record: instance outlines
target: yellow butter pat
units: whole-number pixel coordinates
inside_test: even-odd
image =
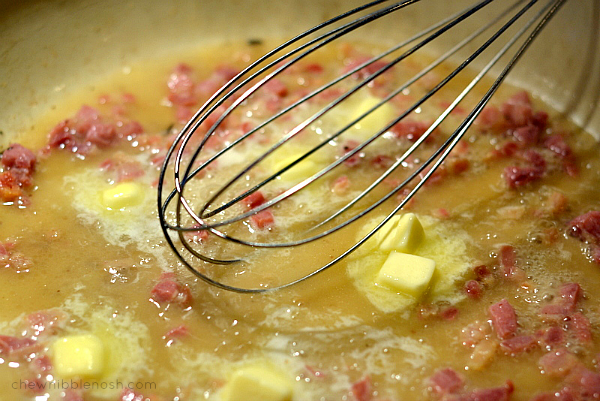
[[[389,102],[385,102],[354,125],[354,129],[362,139],[367,139],[380,130],[391,121],[399,115],[394,108]],[[380,98],[369,96],[363,100],[355,110],[352,117],[354,119],[358,118],[382,101]]]
[[[105,352],[103,343],[98,337],[92,334],[86,334],[82,335],[74,335],[61,338],[56,341],[52,344],[52,359],[55,372],[62,378],[80,377],[85,378],[97,378],[101,376],[104,370],[105,358]]]
[[[311,176],[321,170],[321,168],[318,163],[310,159],[305,159],[300,162],[281,174],[281,179],[286,181],[295,182],[299,182]],[[298,158],[302,156],[302,154],[298,154],[296,155],[287,157],[276,162],[273,168],[274,173],[293,163]]]
[[[400,215],[395,215],[386,223],[374,234],[374,238],[379,246],[393,229],[394,230],[398,224],[402,216]]]
[[[435,261],[431,259],[404,253],[392,251],[384,263],[377,276],[376,283],[419,299],[427,291],[435,271]]]
[[[290,401],[292,398],[293,390],[291,381],[273,368],[268,366],[259,365],[243,367],[234,372],[229,381],[222,390],[221,397],[221,401]]]
[[[385,251],[395,250],[400,252],[409,253],[413,253],[418,247],[425,237],[425,232],[420,222],[415,214],[411,213],[407,213],[397,220],[397,225],[381,235],[385,235],[379,244],[380,250]]]
[[[142,203],[144,199],[144,191],[141,185],[133,182],[123,182],[103,191],[102,196],[102,202],[105,207],[113,210],[117,210],[138,205]]]

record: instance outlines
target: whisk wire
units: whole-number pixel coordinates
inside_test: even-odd
[[[411,199],[443,162],[480,113],[518,58],[516,55],[503,72],[498,78],[489,93],[482,99],[482,103],[477,105],[472,112],[461,124],[453,134],[422,164],[418,167],[403,181],[387,194],[381,197],[370,206],[364,209],[358,214],[350,218],[343,223],[327,231],[327,235],[354,222],[378,207],[420,175],[424,174],[419,182],[381,224],[376,227],[373,232],[377,230],[403,207]],[[527,23],[496,55],[454,100],[414,144],[374,182],[380,183],[405,161],[407,157],[413,153],[441,123],[500,59],[546,10],[544,9]],[[468,58],[464,67],[461,65],[429,92],[426,96],[434,93],[457,73],[471,62]],[[469,57],[474,58],[497,38],[493,37]],[[350,202],[352,205],[357,202],[359,197],[364,197],[367,191],[373,189],[375,185],[371,184],[367,189]],[[517,15],[501,29],[506,29],[521,15]],[[425,169],[436,159],[436,163],[425,173]],[[340,212],[346,211],[351,205],[347,205],[340,209]],[[326,220],[330,220],[342,213],[336,213]],[[383,130],[388,129],[405,116],[402,117]],[[520,13],[524,13],[527,9],[522,9]],[[499,31],[495,35],[499,35],[503,32]]]
[[[233,142],[225,148],[220,150],[196,168],[193,172],[185,174],[185,178],[181,182],[181,186],[196,175],[204,168],[227,151],[251,135],[296,107],[351,75],[381,59],[402,47],[414,41],[454,19],[459,15],[469,11],[475,7],[475,6],[454,14],[433,25],[429,28],[404,41],[388,50],[360,64],[331,82],[313,91],[269,118]],[[379,0],[353,10],[318,26],[287,42],[265,55],[249,66],[232,79],[210,98],[186,125],[174,142],[181,142],[185,132],[194,132],[203,120],[191,125],[217,96],[222,94],[234,82],[263,61],[283,48],[317,30],[346,16],[389,0]],[[254,78],[291,54],[291,52],[262,68],[229,92],[234,93]],[[206,140],[213,134],[220,123],[222,119],[214,124],[205,136]],[[206,116],[213,112],[223,102],[220,102],[206,112]],[[311,44],[325,37],[327,33],[306,44]],[[175,195],[178,189],[174,189],[170,195]],[[168,198],[165,204],[169,205],[171,198]],[[166,160],[170,159],[171,153],[169,151]],[[196,152],[191,159],[196,160]],[[229,110],[223,114],[229,114]],[[198,151],[202,148],[198,146]],[[302,50],[298,47],[297,51]]]
[[[318,38],[296,49],[272,63],[262,68],[252,76],[241,83],[227,94],[222,96],[231,86],[249,72],[277,53],[317,31],[336,22],[367,9],[390,0],[376,0],[339,15],[312,28],[298,35],[272,50],[244,69],[237,75],[231,79],[209,98],[205,103],[186,124],[175,139],[173,144],[167,152],[159,177],[157,202],[159,218],[163,232],[168,244],[182,262],[196,273],[199,273],[189,265],[185,259],[177,250],[168,233],[168,229],[177,230],[180,241],[191,254],[206,262],[221,264],[228,264],[240,261],[240,259],[233,259],[225,260],[208,257],[197,252],[185,242],[182,234],[186,231],[194,231],[202,228],[190,227],[186,228],[181,226],[181,206],[185,208],[188,214],[196,220],[200,227],[204,226],[204,222],[194,213],[183,196],[183,187],[186,181],[192,178],[201,170],[202,165],[190,176],[190,169],[197,157],[201,148],[206,142],[211,134],[222,121],[221,118],[205,137],[201,145],[194,154],[186,172],[182,183],[179,178],[179,170],[180,162],[176,163],[174,167],[175,182],[176,188],[168,195],[163,203],[162,196],[166,172],[174,152],[178,149],[176,160],[181,160],[181,150],[185,147],[191,136],[208,116],[232,94],[256,76],[267,70],[280,60],[299,51],[320,39]],[[176,195],[179,201],[176,206],[177,226],[171,226],[166,219],[168,206]],[[204,227],[213,234],[221,238],[226,238],[225,234],[210,227]],[[333,30],[321,37],[325,37],[335,33],[347,26],[351,26],[355,20],[344,26]],[[396,3],[396,7],[410,4],[421,0],[407,0]],[[218,284],[214,280],[210,280],[206,277],[201,277],[214,285]],[[215,155],[211,161],[219,156]]]
[[[540,31],[552,17],[556,12],[567,0],[556,0],[550,2],[526,27],[530,27],[538,18],[542,17],[542,19],[499,76],[477,105],[470,113],[468,117],[462,122],[460,127],[453,134],[436,152],[436,156],[432,156],[432,160],[440,153],[442,148],[445,150],[434,166],[427,172],[423,178],[399,205],[368,233],[335,259],[310,273],[296,280],[277,287],[266,289],[260,289],[259,292],[271,290],[283,289],[292,286],[308,279],[326,270],[346,257],[362,245],[368,240],[399,211],[403,208],[406,204],[426,182],[464,135],[496,91],[514,65],[523,54]],[[505,46],[505,50],[512,46],[516,40],[512,40],[513,44]],[[479,79],[485,75],[483,70],[479,75]],[[488,64],[488,70],[496,61]],[[520,34],[525,32],[524,28]],[[244,288],[242,292],[246,292]],[[250,292],[254,292],[252,288]]]
[[[432,41],[493,0],[486,0],[461,13],[453,20],[432,34],[424,40],[366,78],[351,90],[340,96],[318,112],[294,127],[291,131],[264,153],[241,171],[226,184],[206,203],[205,208],[209,205],[235,182],[241,178],[251,169],[296,135],[347,99],[359,90],[390,69],[398,63],[414,53],[428,43]],[[311,155],[323,147],[330,141],[335,139],[370,113],[365,112],[342,129],[279,171],[275,173],[256,186],[246,191],[220,207],[210,214],[201,213],[201,217],[209,217],[231,206],[246,197]],[[215,227],[230,224],[248,217],[277,203],[302,189],[315,180],[308,179],[295,186],[285,193],[250,211],[233,219],[224,221],[210,226]],[[347,77],[361,68],[357,67],[352,71],[343,75],[342,79]],[[338,160],[331,168],[334,168],[343,162]],[[371,138],[363,147],[369,145],[375,138]],[[320,92],[326,88],[319,88],[316,92]],[[287,67],[297,60],[293,60]],[[372,109],[378,108],[381,103]]]
[[[490,38],[462,63],[422,97],[395,119],[387,124],[378,132],[332,163],[327,167],[259,206],[229,219],[211,224],[211,228],[227,225],[247,218],[274,205],[298,192],[364,149],[389,129],[423,104],[463,70],[486,49],[530,8],[538,0],[531,0]],[[371,77],[377,77],[394,65],[419,49],[426,43],[441,35],[456,24],[471,14],[461,16],[449,26],[444,27],[404,53],[393,61],[374,73],[347,93],[341,96],[314,115],[297,126],[275,145],[265,152],[263,156],[269,154],[307,126],[341,103],[357,90],[367,84]],[[254,188],[261,187],[313,153],[338,137],[385,102],[379,102],[376,106],[351,121],[339,131],[328,137],[294,162],[271,175],[256,186],[236,197],[225,205],[230,205],[248,196]],[[377,202],[374,206],[369,207],[356,216],[333,228],[311,237],[299,241],[280,243],[264,243],[245,241],[236,242],[250,246],[276,248],[294,246],[319,239],[344,227],[371,211],[381,203]],[[248,166],[220,189],[219,194],[225,191],[236,180],[242,177],[250,170]],[[431,128],[412,147],[417,148],[437,126]],[[406,159],[411,152],[407,151],[399,160],[396,167]],[[249,166],[253,166],[263,158],[259,157]],[[420,173],[425,166],[421,166],[413,175]],[[391,94],[395,95],[400,91],[396,90]],[[216,194],[209,202],[215,199]],[[223,207],[216,210],[222,211]]]
[[[534,27],[482,98],[444,143],[439,147],[402,182],[371,205],[336,226],[301,240],[276,243],[267,243],[242,240],[215,229],[247,218],[291,196],[325,175],[362,150],[417,108],[464,69],[527,12],[539,0],[530,0],[486,41],[455,69],[399,116],[386,124],[382,129],[323,169],[261,205],[231,218],[220,221],[207,223],[205,219],[223,211],[246,197],[311,155],[360,121],[441,63],[512,11],[526,0],[519,0],[488,24],[470,35],[428,66],[414,77],[368,110],[291,163],[221,206],[209,211],[209,207],[237,180],[291,138],[371,81],[405,58],[467,17],[463,14],[447,18],[444,24],[438,23],[437,31],[377,71],[371,74],[350,91],[342,95],[293,129],[255,161],[251,163],[212,196],[196,215],[183,196],[184,185],[211,162],[202,163],[201,168],[191,169],[201,150],[196,150],[182,177],[178,175],[184,146],[206,116],[193,124],[189,122],[184,129],[192,129],[183,136],[183,130],[177,138],[182,141],[177,153],[175,168],[176,188],[168,194],[163,204],[160,193],[165,175],[162,170],[159,186],[159,212],[162,227],[168,242],[182,262],[201,279],[219,288],[244,293],[259,293],[286,288],[308,279],[324,271],[346,257],[369,239],[401,209],[420,189],[447,157],[456,145],[463,137],[510,71],[542,29],[566,0],[551,0],[517,31],[467,86],[417,140],[379,178],[343,207],[312,228],[308,232],[314,231],[347,211],[377,186],[403,163],[429,136],[522,36]],[[212,278],[194,268],[176,247],[168,234],[168,230],[176,230],[185,249],[203,261],[226,264],[238,262],[242,259],[220,259],[209,257],[198,252],[183,239],[183,232],[205,229],[225,240],[246,246],[266,248],[297,246],[322,238],[354,222],[379,206],[419,176],[421,177],[403,200],[370,231],[337,257],[306,275],[287,283],[273,287],[243,288],[228,285]],[[166,221],[167,207],[177,197],[177,225],[173,226]],[[180,204],[199,225],[194,227],[181,227]],[[208,130],[200,145],[206,142],[226,116],[222,115],[218,121]],[[261,85],[292,64],[290,61],[260,81]],[[494,0],[485,0],[470,8],[476,11]],[[308,98],[304,97],[283,111],[287,113]],[[237,140],[216,154],[220,155],[242,141]],[[349,76],[370,63],[363,63],[338,81]],[[246,91],[244,101],[261,86],[254,85],[251,92]],[[171,149],[163,167],[165,171],[174,150]],[[250,82],[249,78],[235,88],[239,89]],[[226,94],[221,104],[233,93],[235,89]],[[419,39],[431,31],[431,27],[427,32],[416,35]],[[308,94],[313,96],[328,85]],[[259,129],[244,134],[244,139]],[[395,4],[408,4],[416,1],[406,1]],[[385,56],[381,55],[372,59],[378,60]],[[229,106],[228,113],[236,108]],[[193,118],[199,118],[200,110]],[[381,2],[368,3],[372,6]],[[279,114],[267,121],[273,121]]]
[[[257,190],[326,145],[327,141],[334,139],[348,129],[347,128],[330,137],[323,143],[312,149],[281,170],[267,178],[259,184],[212,211],[207,213],[206,208],[235,182],[242,178],[246,173],[303,130],[352,95],[392,67],[418,50],[493,0],[485,0],[455,15],[446,26],[441,28],[422,42],[374,73],[369,75],[366,79],[350,91],[339,97],[315,114],[296,126],[287,134],[235,176],[208,200],[199,216],[203,218],[214,216]],[[237,99],[211,128],[206,135],[205,139],[214,133],[219,124],[224,120],[229,113],[269,80],[304,57],[333,40],[344,35],[349,31],[344,31],[337,35],[327,39],[288,62],[261,80]],[[240,142],[280,116],[338,82],[346,78],[362,68],[374,62],[373,58],[344,74],[339,78],[318,89],[253,129],[243,136],[222,150],[217,157],[232,148]],[[240,215],[235,219],[212,224],[209,227],[216,227],[229,224],[243,219],[283,200],[288,196],[271,200],[245,216]],[[369,19],[362,21],[360,25],[381,17],[399,9],[399,3],[382,11],[368,15]],[[299,184],[293,194],[306,186]],[[350,126],[362,119],[367,113],[354,121]],[[425,34],[416,35],[413,41]],[[396,46],[388,53],[400,47]],[[408,3],[403,1],[402,6]],[[354,25],[351,29],[357,29]],[[275,65],[275,62],[269,65]]]

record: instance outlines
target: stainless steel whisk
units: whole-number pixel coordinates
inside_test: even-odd
[[[306,31],[269,52],[244,69],[213,95],[181,130],[169,151],[162,167],[158,188],[158,210],[162,228],[168,243],[182,263],[201,279],[219,288],[244,293],[259,293],[285,288],[317,275],[343,259],[366,241],[410,200],[442,163],[481,112],[506,76],[534,39],[566,0],[520,0],[511,3],[491,20],[483,21],[480,28],[457,41],[449,50],[360,116],[348,119],[340,129],[325,136],[317,145],[298,156],[290,163],[241,190],[230,191],[279,149],[288,145],[299,134],[391,68],[440,37],[452,35],[456,26],[468,18],[478,18],[478,13],[496,0],[479,0],[467,8],[438,22],[325,84],[285,107],[219,150],[206,156],[206,144],[229,115],[242,105],[252,102],[252,96],[270,80],[285,72],[300,60],[365,25],[425,0],[405,0],[392,3],[388,0],[377,0],[347,12]],[[225,232],[226,228],[289,199],[310,186],[349,159],[356,156],[408,115],[418,109],[437,92],[490,48],[494,43],[501,48],[492,52],[483,68],[419,138],[372,183],[346,204],[314,222],[301,239],[270,242],[243,239]],[[367,234],[329,262],[296,279],[280,285],[242,288],[227,284],[204,271],[206,263],[225,265],[241,262],[243,258],[217,256],[204,252],[203,247],[185,240],[185,233],[205,230],[224,241],[253,249],[294,247],[324,238],[358,220],[407,187],[410,183],[415,183],[403,200]],[[468,45],[472,47],[475,40],[483,41],[458,66],[439,81],[424,95],[391,121],[383,122],[380,130],[321,170],[305,178],[263,203],[244,211],[223,217],[227,211],[237,210],[236,205],[343,135],[362,120]],[[199,180],[212,164],[281,117],[293,112],[324,91],[396,52],[400,53],[363,78],[352,88],[285,133],[260,156],[249,161],[199,207],[194,205],[186,191],[192,182]],[[440,125],[468,94],[504,58],[508,59],[484,95],[440,147],[410,173],[402,182],[368,205],[356,210],[372,191],[404,163]],[[212,117],[215,121],[206,132],[200,132],[200,126]],[[166,191],[168,173],[172,168],[174,188]],[[192,141],[201,135],[200,143]]]

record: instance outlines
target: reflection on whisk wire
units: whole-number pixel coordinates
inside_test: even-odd
[[[349,11],[306,31],[269,52],[244,69],[211,97],[182,129],[168,152],[161,171],[158,188],[158,206],[161,225],[168,243],[183,264],[201,279],[219,288],[244,293],[259,293],[289,287],[324,271],[348,255],[367,240],[411,199],[440,165],[472,124],[517,61],[546,24],[566,0],[546,0],[538,10],[533,7],[542,0],[518,0],[464,38],[418,73],[356,118],[348,118],[343,127],[259,182],[215,206],[217,200],[241,180],[256,166],[316,121],[394,66],[443,35],[452,35],[452,29],[468,18],[472,18],[495,0],[479,0],[469,7],[444,19],[341,75],[267,118],[261,123],[204,160],[199,156],[224,119],[245,102],[252,102],[251,96],[266,83],[305,57],[353,31],[383,17],[425,0],[407,0],[385,5],[390,0],[378,0]],[[304,238],[294,241],[264,242],[248,241],[226,233],[222,228],[248,218],[293,196],[362,151],[405,117],[416,110],[468,66],[493,44],[502,41],[501,48],[493,53],[474,78],[427,129],[389,168],[348,203],[311,227]],[[241,288],[226,284],[206,274],[197,267],[198,263],[228,264],[240,262],[241,258],[220,258],[207,256],[183,238],[186,232],[205,230],[226,241],[254,248],[277,248],[297,246],[323,238],[363,217],[416,180],[416,183],[401,202],[367,234],[331,261],[290,282],[271,287]],[[256,192],[349,130],[363,119],[481,36],[484,41],[428,92],[369,138],[324,168],[250,210],[216,221],[209,219],[226,211],[246,197]],[[361,70],[403,49],[407,49],[361,80],[356,85],[286,133],[260,156],[251,161],[220,188],[196,211],[184,193],[186,186],[213,162],[280,117],[295,110],[302,104]],[[503,56],[508,59],[483,96],[449,137],[403,181],[367,207],[339,222],[339,217],[345,215],[406,161],[448,116],[484,76],[492,72]],[[227,105],[226,110],[206,132],[199,144],[191,145],[191,138],[205,121],[222,105]],[[173,170],[174,189],[166,190],[167,172]],[[184,215],[192,220],[193,224],[183,225]],[[169,206],[175,208],[174,217],[169,218]],[[177,232],[180,244],[171,236],[171,232]],[[190,153],[189,145],[195,147]]]

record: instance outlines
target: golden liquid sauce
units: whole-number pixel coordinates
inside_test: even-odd
[[[428,299],[407,310],[385,313],[373,305],[347,274],[345,260],[310,280],[276,293],[249,295],[213,289],[184,268],[168,250],[157,222],[154,188],[150,186],[138,215],[123,218],[88,208],[98,196],[98,183],[108,186],[107,178],[97,178],[98,165],[115,150],[97,151],[83,160],[59,149],[38,160],[30,206],[22,210],[10,205],[0,207],[0,241],[16,240],[18,251],[32,260],[28,272],[0,269],[0,334],[18,336],[21,319],[33,311],[59,308],[70,314],[63,333],[93,332],[110,334],[120,361],[115,380],[154,384],[139,393],[160,395],[165,400],[217,399],[231,371],[248,360],[270,360],[294,381],[294,400],[353,400],[352,384],[368,376],[374,400],[419,400],[433,398],[427,380],[438,368],[452,367],[466,378],[466,389],[502,386],[510,378],[516,388],[511,400],[527,400],[541,391],[558,391],[560,381],[540,372],[537,361],[546,351],[540,347],[512,357],[499,350],[487,366],[480,370],[468,369],[471,351],[460,343],[461,329],[475,321],[488,321],[488,307],[505,297],[516,308],[520,327],[531,332],[540,324],[537,310],[565,282],[579,282],[586,297],[577,304],[591,321],[593,342],[583,347],[571,346],[590,370],[600,349],[599,313],[595,294],[600,293],[598,266],[586,257],[583,242],[563,234],[570,219],[599,206],[600,165],[597,145],[585,132],[567,137],[577,156],[580,173],[576,180],[558,172],[517,190],[505,190],[501,171],[514,160],[502,161],[443,180],[440,184],[426,187],[409,209],[419,215],[433,215],[442,208],[450,212],[448,222],[468,235],[467,253],[474,265],[498,266],[497,249],[504,244],[514,245],[520,267],[526,271],[528,287],[499,278],[484,289],[481,299],[457,297],[458,316],[452,320],[419,317],[419,308],[433,300]],[[224,61],[239,66],[268,48],[235,44],[191,53],[173,55],[172,59],[130,66],[109,79],[79,91],[34,124],[39,136],[22,138],[21,143],[34,149],[43,147],[48,132],[58,122],[73,115],[84,103],[108,112],[110,105],[98,105],[99,95],[133,93],[137,101],[128,108],[128,117],[141,122],[147,133],[162,133],[175,122],[172,108],[165,105],[166,81],[174,64],[188,62],[202,78]],[[288,250],[286,254],[263,255],[259,272],[269,272],[281,283],[327,262],[357,239],[357,227],[309,246]],[[176,271],[176,279],[190,287],[194,301],[190,308],[151,302],[151,290],[164,271]],[[17,387],[24,378],[26,361],[14,363],[0,355],[0,400],[34,399],[34,395]],[[551,192],[560,192],[568,198],[568,209],[554,217],[537,218],[532,211],[544,207]],[[474,130],[465,137],[471,142],[471,158],[478,160],[491,146],[489,136],[479,140]],[[163,334],[184,323],[190,335],[169,344]],[[85,391],[84,400],[118,399],[119,391]],[[259,283],[262,277],[226,276],[231,284],[250,285]],[[127,142],[115,148],[127,154],[144,154]],[[552,227],[559,233],[555,243],[548,243],[542,234]],[[108,270],[122,260],[128,268],[119,277]],[[151,167],[143,181],[149,185],[158,174],[158,167]],[[455,286],[457,295],[472,274],[469,270]],[[510,219],[500,212],[508,207],[522,212]],[[577,131],[566,122],[556,122],[556,127]],[[51,391],[51,399],[60,399],[60,391]],[[370,180],[367,175],[352,180]],[[120,241],[119,232],[127,233]]]

